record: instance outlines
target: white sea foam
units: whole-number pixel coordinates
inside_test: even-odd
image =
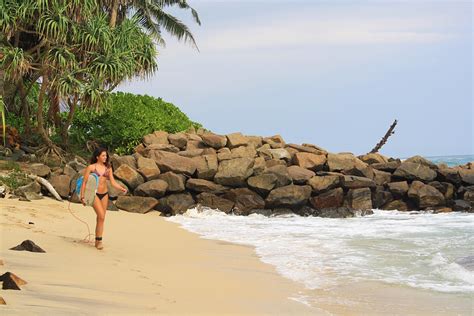
[[[167,220],[179,223],[186,229],[199,234],[205,238],[221,240],[254,246],[257,254],[264,262],[274,265],[279,273],[286,277],[301,283],[311,289],[332,287],[348,280],[375,280],[444,292],[474,293],[474,272],[455,262],[460,258],[474,255],[474,215],[463,213],[432,214],[374,210],[374,215],[358,218],[338,219],[292,216],[267,218],[261,215],[241,216],[231,216],[219,211],[206,208],[194,208],[182,215],[171,217]]]

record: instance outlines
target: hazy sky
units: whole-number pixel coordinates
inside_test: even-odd
[[[473,35],[473,7],[471,1],[381,1],[320,1],[314,0],[220,1],[188,0],[189,4],[199,12],[202,26],[192,22],[190,11],[168,10],[187,24],[194,35],[200,51],[165,34],[166,48],[160,48],[158,59],[159,71],[149,80],[135,80],[121,86],[119,90],[159,97],[176,105],[193,120],[216,133],[225,134],[239,131],[248,135],[270,136],[279,133],[287,142],[316,144],[332,152],[350,151],[359,154],[369,152],[384,134],[394,119],[398,119],[396,131],[380,153],[396,157],[419,155],[474,154],[472,41]]]

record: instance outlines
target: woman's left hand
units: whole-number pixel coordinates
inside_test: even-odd
[[[127,193],[128,190],[122,187],[121,190],[123,193]]]

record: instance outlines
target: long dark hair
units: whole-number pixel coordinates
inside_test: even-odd
[[[109,161],[110,157],[108,152],[106,148],[102,147],[97,147],[94,151],[91,158],[90,163],[92,164],[97,163],[98,159],[96,158],[99,156],[104,152],[106,152],[107,156],[106,162],[105,163],[106,167],[108,167],[110,166],[110,162]]]

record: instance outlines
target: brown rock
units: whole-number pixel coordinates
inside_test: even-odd
[[[116,203],[117,208],[130,212],[144,214],[152,210],[158,203],[156,199],[152,197],[128,196],[118,196]]]
[[[167,182],[163,180],[158,179],[156,180],[152,180],[144,183],[138,186],[134,191],[134,195],[141,196],[146,196],[153,197],[158,199],[165,195],[166,192],[168,187],[168,183]]]
[[[294,184],[305,184],[309,181],[308,180],[315,176],[315,174],[313,171],[297,166],[291,166],[287,168],[287,170]]]
[[[343,186],[346,188],[352,189],[363,188],[370,187],[368,188],[373,188],[377,185],[376,184],[373,180],[367,178],[355,176],[344,176],[343,181]]]
[[[391,210],[406,211],[410,210],[410,209],[409,205],[405,202],[401,200],[393,200],[382,206],[382,209],[385,210]]]
[[[217,196],[214,194],[206,192],[204,192],[197,195],[197,201],[200,205],[214,209],[218,209],[218,210],[228,214],[229,213],[231,213],[235,203],[227,199]]]
[[[169,143],[182,150],[184,150],[186,147],[188,139],[185,133],[180,132],[175,134],[170,134],[168,135],[168,139]]]
[[[427,185],[419,181],[414,181],[411,185],[408,192],[408,196],[415,201],[420,208],[424,208],[436,206],[444,206],[445,202],[445,199],[442,193],[435,188],[429,185]]]
[[[323,154],[319,155],[311,153],[303,152],[299,152],[301,153],[296,153],[294,157],[295,164],[300,167],[315,171],[322,170],[324,165],[325,164],[327,160],[326,155]]]
[[[408,162],[403,162],[396,170],[392,176],[396,177],[409,180],[417,180],[429,182],[435,179],[437,175],[436,171],[435,171],[424,165],[418,163]]]
[[[119,190],[111,185],[110,181],[107,181],[108,191],[110,200],[111,199],[115,199],[119,196],[125,195],[128,193],[125,193]],[[121,180],[117,179],[114,180],[121,186],[129,190],[129,189],[126,184],[124,184]],[[80,201],[77,201],[77,203],[80,203]]]
[[[248,137],[244,136],[239,132],[235,133],[234,133],[226,135],[228,141],[227,142],[227,147],[232,148],[240,146],[246,146],[249,144],[249,140]]]
[[[133,190],[141,184],[144,183],[144,178],[137,171],[126,164],[122,164],[114,173],[114,176],[118,179],[122,181],[132,190]]]
[[[474,169],[461,169],[461,167],[458,171],[460,176],[463,183],[467,185],[474,185]]]
[[[303,186],[293,185],[289,185],[283,187],[277,188],[271,191],[267,197],[265,201],[267,208],[282,207],[289,207],[289,208],[301,206],[305,204],[308,200],[311,194],[311,187],[308,185]]]
[[[255,160],[253,169],[254,173],[252,174],[257,175],[258,175],[262,174],[266,167],[265,159],[261,157],[256,157]]]
[[[420,156],[413,156],[415,157],[411,157],[405,160],[404,162],[409,162],[417,164],[420,164],[434,170],[438,169],[437,165],[430,161]]]
[[[180,151],[181,150],[177,147],[173,145],[169,144],[151,144],[145,148],[145,151],[143,156],[148,158],[152,158],[151,156],[153,151],[163,151],[167,152],[176,153]]]
[[[263,174],[273,174],[276,176],[277,180],[275,188],[284,186],[288,185],[292,183],[292,180],[287,168],[286,165],[278,165],[271,167],[267,167],[263,172]]]
[[[164,172],[171,171],[176,173],[180,173],[189,175],[193,175],[196,170],[196,166],[194,160],[190,158],[180,156],[180,155],[173,153],[161,151],[154,151],[150,152],[150,158],[155,160],[160,170]]]
[[[68,198],[70,191],[70,187],[71,177],[70,177],[66,175],[55,175],[57,176],[52,176],[49,180],[50,183],[59,195],[63,198]]]
[[[310,198],[309,200],[312,206],[316,209],[321,209],[337,207],[341,207],[343,203],[344,196],[342,188],[338,188],[331,190]]]
[[[267,137],[263,138],[263,142],[264,144],[268,144],[274,149],[278,148],[282,148],[285,146],[285,142],[281,136],[279,135],[273,135],[275,136]]]
[[[5,290],[9,289],[16,290],[21,290],[20,286],[28,283],[13,273],[9,272],[7,272],[0,276],[0,281],[4,283],[3,284],[2,289]]]
[[[178,155],[185,157],[191,158],[199,156],[203,154],[204,150],[205,149],[200,148],[198,149],[191,149],[183,151],[178,152]]]
[[[197,177],[201,179],[205,179],[209,180],[213,179],[218,169],[218,163],[217,156],[215,155],[204,155],[202,156],[193,158],[194,162],[197,167]]]
[[[137,169],[137,164],[136,159],[133,155],[119,156],[115,154],[110,157],[110,163],[112,166],[113,170],[117,170],[121,165],[127,165],[133,169]]]
[[[188,193],[177,193],[179,194],[174,194],[164,197],[159,200],[159,204],[156,209],[162,212],[173,215],[183,214],[189,209],[195,206],[195,202],[192,196]],[[205,193],[200,193],[203,194]]]
[[[315,145],[307,146],[299,145],[290,143],[285,145],[287,148],[291,148],[299,152],[306,152],[315,154],[320,155],[322,154],[327,155],[327,151],[321,148],[314,146]]]
[[[6,305],[6,303],[4,299],[0,296],[0,305]]]
[[[371,190],[368,188],[362,188],[358,189],[350,189],[348,193],[348,197],[350,204],[353,209],[372,209],[372,201]]]
[[[400,182],[393,182],[388,184],[388,189],[396,199],[404,197],[407,193],[409,189],[409,185],[408,185],[407,181],[402,181]]]
[[[326,176],[315,176],[309,179],[308,183],[312,188],[314,192],[319,193],[335,188],[342,185],[343,180],[343,176],[341,175],[330,175]]]
[[[271,173],[267,173],[269,174],[262,174],[248,178],[247,183],[249,187],[263,195],[265,195],[272,190],[276,186],[277,182],[277,176]]]
[[[198,192],[206,192],[216,194],[221,194],[230,189],[226,187],[204,179],[189,179],[186,183],[186,188],[193,191]]]
[[[391,173],[378,170],[374,169],[372,169],[374,173],[374,181],[375,181],[377,185],[383,185],[389,183],[391,180]]]
[[[190,150],[203,149],[207,148],[206,144],[200,139],[198,140],[189,139],[187,142],[186,146],[186,150],[188,151]]]
[[[257,155],[257,153],[254,147],[252,146],[241,146],[231,149],[231,152],[230,159],[243,158],[255,158]]]
[[[388,162],[388,158],[378,153],[368,153],[370,154],[363,155],[358,157],[359,159],[368,164],[381,163],[386,163]]]
[[[252,175],[253,171],[254,160],[250,158],[238,158],[234,159],[221,161],[218,167],[218,170],[214,178],[214,182],[224,185],[236,187],[243,186],[246,184],[246,179]]]
[[[218,135],[210,133],[206,133],[202,135],[202,139],[205,144],[213,148],[218,149],[225,147],[227,143],[227,138],[226,136]]]
[[[47,178],[50,174],[51,173],[51,169],[47,166],[43,164],[39,163],[33,163],[35,164],[30,164],[28,168],[29,173],[36,175],[43,178]]]
[[[392,173],[401,165],[401,162],[399,161],[389,161],[391,162],[383,163],[377,163],[371,164],[371,167],[377,170],[384,171]]]
[[[168,185],[167,191],[172,192],[180,192],[185,190],[185,184],[186,178],[185,176],[181,174],[177,174],[173,172],[170,171],[159,175],[159,179],[165,181]]]
[[[155,132],[144,136],[143,139],[143,143],[147,146],[148,146],[152,144],[169,144],[168,137],[168,133],[164,131],[155,131]]]

